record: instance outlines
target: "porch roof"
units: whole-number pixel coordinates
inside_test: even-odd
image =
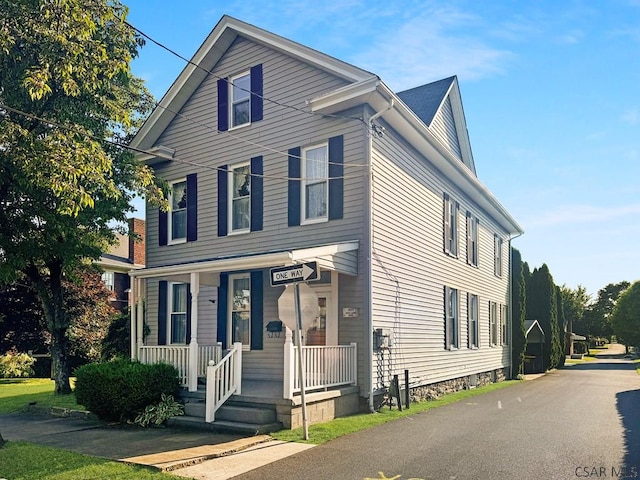
[[[335,271],[349,275],[357,275],[357,253],[360,242],[356,241],[346,242],[296,249],[242,254],[227,256],[223,256],[171,265],[152,267],[131,271],[129,275],[135,278],[150,278],[169,277],[186,280],[191,273],[205,274],[202,283],[210,283],[217,284],[217,275],[222,272],[265,268],[292,265],[307,262],[316,261],[321,268]],[[211,276],[208,280],[207,275]]]

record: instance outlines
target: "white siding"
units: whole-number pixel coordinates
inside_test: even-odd
[[[446,146],[455,154],[457,158],[462,160],[462,156],[458,137],[458,133],[455,124],[450,97],[448,95],[439,110],[436,114],[429,128],[438,138]]]
[[[374,139],[373,156],[374,181],[373,266],[373,326],[392,332],[391,362],[394,373],[402,374],[404,369],[409,369],[412,383],[430,383],[509,366],[509,348],[489,348],[488,301],[508,305],[508,246],[507,235],[484,212],[480,210],[460,191],[447,182],[426,159],[420,157],[389,130],[382,139]],[[461,324],[461,348],[452,352],[444,349],[444,286],[459,289]],[[460,203],[458,222],[459,255],[456,259],[443,252],[443,193],[448,193],[451,199]],[[466,242],[465,217],[467,210],[479,218],[479,268],[468,265],[466,261]],[[467,349],[467,292],[479,295],[479,318],[480,350]],[[505,239],[503,257],[505,261],[502,278],[495,278],[493,266],[493,233],[500,233]]]

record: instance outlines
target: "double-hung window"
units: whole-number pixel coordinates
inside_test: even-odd
[[[445,287],[445,349],[450,350],[459,348],[460,329],[459,304],[458,290],[450,287]]]
[[[107,271],[102,273],[101,277],[104,284],[106,288],[110,291],[114,291],[115,287],[115,276],[114,272],[109,272]]]
[[[244,348],[249,349],[251,345],[251,280],[250,275],[231,276],[229,277],[230,283],[230,303],[231,339],[232,343],[241,342]]]
[[[448,194],[444,193],[444,252],[452,256],[457,257],[458,253],[458,218],[459,204],[450,198]]]
[[[232,128],[250,123],[251,119],[250,113],[251,81],[250,73],[248,71],[231,78],[230,87],[231,101],[230,116],[231,114],[230,122]]]
[[[467,297],[468,332],[468,348],[479,348],[478,310],[478,296],[474,294],[469,293]]]
[[[499,277],[502,277],[503,257],[502,259],[503,242],[502,238],[496,234],[494,237],[494,274]]]
[[[248,163],[230,168],[229,183],[230,181],[229,190],[229,217],[231,221],[230,228],[230,232],[246,232],[250,231],[251,223],[251,177],[250,164]]]
[[[497,346],[499,333],[498,328],[498,304],[494,302],[489,302],[489,310],[490,342],[491,346]]]
[[[509,344],[508,331],[507,324],[508,326],[508,310],[506,305],[501,305],[500,308],[501,313],[500,317],[501,329],[501,345],[505,345]]]
[[[184,283],[172,283],[170,291],[171,298],[169,303],[170,307],[170,336],[172,344],[187,344],[187,316],[188,288],[188,284]]]
[[[473,216],[471,212],[467,212],[466,220],[467,222],[467,264],[478,267],[479,249],[479,244],[478,240],[479,236],[478,230],[479,222],[478,218]]]
[[[187,236],[187,180],[182,180],[171,184],[170,196],[169,229],[170,233],[169,237],[172,242],[181,241],[185,241]]]
[[[302,174],[303,184],[301,201],[303,208],[305,222],[323,221],[327,220],[328,208],[328,168],[329,164],[328,153],[328,144],[310,147],[302,150]]]

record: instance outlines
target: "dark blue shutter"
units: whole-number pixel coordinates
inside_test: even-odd
[[[261,231],[263,228],[263,179],[263,156],[259,156],[251,159],[251,195],[250,199],[251,203],[250,207],[251,215],[251,220],[250,231]]]
[[[329,162],[329,209],[328,214],[329,220],[343,219],[344,180],[343,136],[337,136],[329,139],[328,146]]]
[[[159,281],[158,306],[158,345],[167,345],[167,316],[168,310],[167,306],[168,294],[168,285],[166,281]]]
[[[263,350],[263,309],[263,271],[252,271],[250,277],[251,307],[251,350]]]
[[[190,344],[191,340],[192,331],[191,330],[191,320],[192,310],[191,306],[192,300],[192,296],[190,286],[190,284],[187,284],[187,308],[186,331],[186,345]]]
[[[228,299],[228,273],[220,273],[220,284],[218,288],[217,325],[217,341],[222,343],[222,348],[227,349],[227,321]]]
[[[289,150],[288,153],[288,175],[289,179],[288,184],[288,226],[295,226],[300,225],[301,215],[301,158],[300,160],[301,150],[300,146]]]
[[[198,229],[197,220],[197,174],[191,174],[186,176],[187,190],[187,241],[197,241],[197,227]]]
[[[158,228],[159,244],[160,246],[167,245],[168,241],[168,212],[159,209],[158,222]]]
[[[228,176],[227,165],[219,167],[218,173],[218,236],[221,237],[226,236],[228,232]]]
[[[263,82],[262,63],[251,68],[250,73],[250,82],[251,98],[250,102],[251,108],[251,122],[259,121],[263,119]]]
[[[218,93],[218,131],[224,131],[228,130],[229,111],[228,92],[228,79],[219,79],[217,83]]]

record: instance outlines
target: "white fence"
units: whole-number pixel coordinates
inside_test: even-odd
[[[189,360],[190,346],[144,346],[140,347],[138,357],[141,362],[149,364],[160,363],[164,363],[172,365],[179,371],[180,385],[186,387],[188,386],[189,370]],[[206,369],[209,361],[219,362],[222,355],[222,347],[220,343],[216,345],[202,345],[198,346],[198,376],[206,376]]]
[[[209,423],[215,421],[215,413],[222,404],[233,394],[241,394],[242,358],[242,343],[234,343],[231,349],[220,362],[214,365],[208,365],[207,370],[206,405],[205,421]]]
[[[357,385],[357,347],[354,342],[349,345],[339,346],[302,346],[303,364],[305,368],[305,391],[319,390],[342,385]],[[290,342],[286,342],[285,346],[284,359],[284,398],[293,399],[293,394],[301,391],[301,385],[299,373],[297,348]]]

